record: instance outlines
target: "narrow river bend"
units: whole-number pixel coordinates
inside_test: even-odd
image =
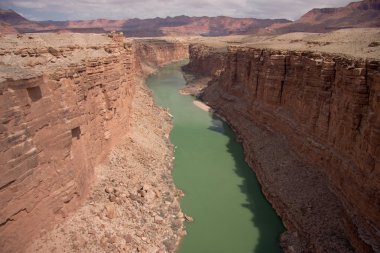
[[[183,239],[179,253],[262,253],[281,252],[278,243],[279,235],[284,229],[281,221],[263,195],[254,173],[245,162],[241,145],[235,141],[234,134],[228,125],[213,115],[200,109],[193,104],[194,97],[180,95],[177,90],[184,86],[185,81],[179,68],[187,62],[181,62],[165,66],[156,73],[148,78],[147,83],[153,92],[156,103],[160,106],[169,108],[170,112],[173,116],[173,129],[170,137],[172,143],[176,146],[173,176],[176,185],[186,193],[181,202],[181,207],[185,213],[193,217],[195,222],[187,223],[186,228],[188,235]]]

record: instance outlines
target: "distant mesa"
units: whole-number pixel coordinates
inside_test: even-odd
[[[336,8],[331,8],[313,9],[306,13],[299,19],[293,22],[286,19],[267,19],[245,18],[235,18],[223,16],[213,17],[197,17],[181,16],[161,18],[143,19],[136,18],[132,19],[111,20],[105,19],[70,21],[31,21],[26,19],[12,10],[4,10],[0,9],[0,33],[53,32],[103,33],[111,31],[119,31],[130,37],[178,36],[196,35],[209,36],[221,36],[241,34],[280,34],[292,32],[328,32],[334,30],[349,28],[357,28],[380,27],[380,0],[366,0],[358,2],[353,2],[344,7]]]
[[[299,19],[294,22],[278,27],[273,28],[273,32],[279,34],[293,32],[329,32],[333,30],[349,28],[363,28],[380,27],[380,0],[365,0],[363,1],[351,3],[344,7],[336,8],[318,8],[310,10]]]
[[[123,32],[126,36],[135,37],[146,37],[172,35],[176,36],[191,35],[220,36],[234,34],[245,34],[276,24],[290,23],[291,21],[284,19],[266,19],[244,18],[235,18],[222,16],[216,17],[193,17],[183,16],[161,18],[143,19],[134,18],[134,19],[111,20],[105,19],[69,21],[30,21],[24,18],[12,10],[0,10],[0,20],[13,27],[15,31],[22,33],[45,32],[57,32],[61,31],[103,33],[116,30]]]
[[[31,22],[12,10],[6,10],[0,9],[0,19],[1,21],[13,26],[18,25],[29,23]]]
[[[2,21],[0,21],[0,33],[4,34],[17,33],[17,31],[14,27],[7,23]]]

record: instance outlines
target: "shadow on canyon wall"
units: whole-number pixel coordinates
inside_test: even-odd
[[[257,181],[256,175],[244,160],[244,154],[242,145],[236,141],[235,135],[232,129],[224,122],[220,123],[219,118],[213,115],[213,125],[209,129],[220,133],[228,137],[229,141],[227,147],[228,152],[231,153],[235,163],[235,168],[234,170],[237,175],[242,178],[242,183],[239,187],[241,191],[246,197],[246,203],[242,206],[249,209],[253,216],[252,221],[252,225],[258,228],[259,232],[259,238],[256,246],[252,252],[255,253],[281,252],[279,244],[279,235],[285,230],[283,224],[271,205],[266,199],[261,191],[261,187]],[[278,236],[273,236],[274,233],[278,233]]]

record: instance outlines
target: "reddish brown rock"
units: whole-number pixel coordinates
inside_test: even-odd
[[[65,216],[80,204],[87,193],[93,177],[93,169],[104,157],[121,132],[128,128],[129,116],[131,108],[131,96],[134,90],[133,68],[135,63],[131,42],[127,43],[127,49],[109,39],[106,43],[98,47],[112,47],[118,50],[118,54],[102,55],[88,58],[84,57],[81,61],[68,64],[49,64],[51,68],[47,68],[44,74],[29,68],[32,76],[25,76],[21,60],[15,68],[20,68],[20,76],[14,76],[12,71],[5,72],[0,84],[1,90],[0,100],[2,105],[0,113],[2,121],[0,162],[1,166],[0,186],[1,184],[0,247],[5,251],[16,251],[41,229],[48,227],[54,219]],[[31,44],[28,50],[40,51],[41,57],[49,57],[52,47],[42,47]],[[60,52],[58,61],[62,61],[65,54],[72,55],[80,54],[74,49],[62,47],[55,50]],[[108,131],[112,134],[109,140],[104,135]],[[29,41],[20,41],[18,48]],[[8,49],[13,53],[17,47]],[[10,57],[8,53],[2,59]],[[132,71],[126,71],[127,65]]]
[[[0,202],[0,252],[18,252],[43,230],[47,231],[57,222],[79,207],[87,195],[94,177],[94,167],[102,162],[113,146],[128,132],[131,119],[132,99],[136,84],[142,78],[139,55],[135,52],[141,45],[114,33],[109,35],[34,34],[32,39],[26,36],[7,35],[1,38],[0,57]],[[186,57],[187,52],[182,45],[178,49],[169,42],[165,45],[162,41],[160,49],[162,56],[157,60],[160,64]],[[107,216],[115,217],[107,208]],[[31,65],[35,60],[41,63]]]
[[[206,67],[198,72],[203,75],[208,72],[213,75],[213,80],[205,90],[202,98],[230,123],[237,133],[244,146],[247,160],[256,172],[263,186],[263,190],[283,219],[288,231],[297,231],[300,238],[305,242],[304,246],[317,252],[347,252],[351,251],[348,241],[360,252],[380,251],[379,241],[380,207],[380,155],[379,150],[380,134],[380,72],[379,61],[375,60],[355,59],[331,54],[236,47],[230,47],[224,54],[222,68],[217,71],[209,68],[207,63],[220,56],[201,45],[190,47],[191,70],[199,66]],[[282,143],[282,151],[274,144],[265,156],[277,162],[271,165],[267,159],[259,159],[263,148],[269,145],[263,142],[262,148],[256,147],[265,134],[267,142]],[[289,162],[292,166],[286,165],[290,153],[282,155],[288,144],[302,163]],[[268,128],[274,135],[267,135],[260,127]],[[327,238],[323,238],[328,231],[332,233]],[[286,138],[286,143],[281,142],[281,136]],[[270,152],[279,155],[268,156]],[[281,162],[282,156],[285,162]]]

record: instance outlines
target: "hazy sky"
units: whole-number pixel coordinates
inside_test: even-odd
[[[281,18],[296,19],[309,10],[313,8],[334,7],[344,6],[355,0],[165,0],[60,0],[0,0],[0,8],[12,9],[18,12],[27,18],[34,20],[68,20],[89,19],[106,18],[111,19],[132,18],[136,17],[143,18],[161,17],[182,15],[197,16],[217,16],[222,15],[236,17],[275,18]]]

